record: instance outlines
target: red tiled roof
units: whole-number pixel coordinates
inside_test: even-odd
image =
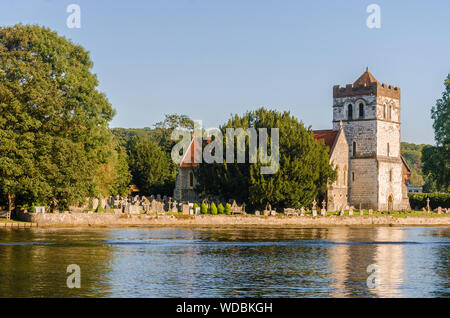
[[[200,159],[202,155],[203,149],[204,148],[200,146],[200,144],[196,138],[193,138],[189,146],[184,155],[180,164],[180,167],[186,168],[193,167],[195,168],[198,167]],[[211,138],[207,140],[203,140],[203,145],[209,144],[211,142]]]
[[[315,140],[318,141],[323,140],[326,146],[327,146],[331,149],[334,143],[339,131],[335,130],[314,130],[313,132]]]
[[[366,71],[355,81],[353,85],[355,86],[362,85],[369,86],[371,82],[372,83],[376,83],[377,81],[371,73],[370,73],[367,68]]]

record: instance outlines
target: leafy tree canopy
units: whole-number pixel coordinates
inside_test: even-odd
[[[127,147],[128,148],[129,164],[132,175],[132,181],[139,189],[141,193],[146,195],[155,194],[161,194],[172,195],[177,172],[176,167],[173,163],[168,153],[161,149],[159,145],[153,141],[143,137],[133,136],[130,140]]]
[[[232,199],[249,204],[251,208],[263,208],[268,201],[273,207],[281,208],[286,207],[299,207],[308,205],[319,195],[324,196],[327,188],[327,183],[336,180],[336,173],[329,164],[328,149],[323,143],[319,143],[314,139],[312,130],[305,128],[303,124],[287,112],[279,112],[261,108],[255,111],[247,112],[242,116],[234,115],[225,125],[220,127],[226,143],[226,128],[275,128],[279,128],[279,170],[274,174],[261,174],[261,161],[250,165],[248,154],[249,145],[248,138],[246,138],[246,163],[225,162],[226,153],[224,149],[224,163],[200,164],[195,172],[198,183],[197,191],[207,196],[213,196],[220,197],[226,200]],[[270,136],[270,129],[267,131]]]
[[[105,95],[97,90],[98,82],[96,77],[91,71],[93,65],[88,53],[83,47],[75,44],[44,27],[17,25],[11,27],[0,27],[0,191],[8,196],[10,202],[15,198],[17,204],[46,204],[52,207],[65,207],[86,197],[102,187],[101,182],[95,176],[100,166],[108,163],[111,153],[109,145],[113,139],[107,125],[115,113]]]
[[[423,172],[433,182],[434,188],[440,191],[449,191],[450,183],[450,74],[448,74],[445,83],[445,89],[441,98],[436,101],[436,105],[431,109],[431,116],[434,121],[433,126],[435,133],[436,146],[427,146],[422,149]]]

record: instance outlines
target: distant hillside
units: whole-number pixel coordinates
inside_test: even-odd
[[[133,136],[145,137],[149,138],[154,141],[158,138],[156,130],[148,127],[144,127],[146,128],[113,128],[111,129],[114,134],[115,135],[122,139],[122,141],[127,141]]]
[[[411,177],[410,182],[416,185],[423,186],[425,182],[422,172],[422,160],[421,162],[422,154],[421,152],[425,144],[417,144],[402,142],[401,145],[401,153],[405,159],[411,170]]]

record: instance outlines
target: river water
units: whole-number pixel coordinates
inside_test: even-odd
[[[0,297],[446,297],[450,296],[450,228],[386,227],[351,228],[347,227],[312,228],[210,228],[201,227],[171,228],[147,228],[90,229],[82,228],[63,229],[43,228],[19,229],[0,229]],[[81,288],[67,288],[67,279],[71,273],[67,273],[67,267],[71,264],[79,265]]]

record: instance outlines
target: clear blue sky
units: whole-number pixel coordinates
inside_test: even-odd
[[[312,1],[264,0],[133,0],[124,1],[89,0],[2,0],[0,6],[0,25],[27,24],[38,24],[47,26],[89,50],[100,82],[100,90],[104,91],[117,112],[111,127],[151,127],[168,113],[182,113],[203,122],[206,128],[220,125],[233,113],[239,113],[262,106],[289,111],[298,118],[315,129],[331,129],[332,111],[332,85],[351,83],[363,72],[366,66],[379,81],[399,86],[402,90],[402,140],[417,143],[435,143],[429,111],[443,91],[443,81],[450,69],[450,1],[446,0],[370,0],[316,0]],[[71,2],[81,6],[81,29],[68,29],[66,8]],[[366,7],[373,2],[381,7],[381,29],[368,29]]]

